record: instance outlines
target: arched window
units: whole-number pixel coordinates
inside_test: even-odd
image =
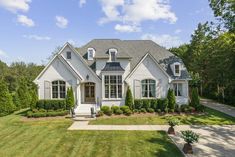
[[[156,97],[156,81],[151,79],[146,79],[141,81],[142,89],[142,96],[143,98],[147,98]]]
[[[52,84],[52,98],[62,99],[65,98],[66,92],[66,84],[65,82],[60,80],[55,80],[57,81],[53,81]]]

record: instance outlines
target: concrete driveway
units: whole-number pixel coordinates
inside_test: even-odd
[[[190,130],[192,130],[200,135],[199,142],[194,144],[193,143],[194,154],[192,155],[187,155],[185,156],[192,157],[235,157],[235,125],[230,125],[228,126],[190,126]],[[170,136],[177,146],[182,150],[183,146],[185,142],[183,140],[180,136],[180,130],[182,130],[189,129],[181,126],[179,126],[175,128],[177,131],[176,136]]]

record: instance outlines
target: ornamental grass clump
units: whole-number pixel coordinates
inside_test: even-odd
[[[193,154],[193,151],[191,143],[192,145],[194,142],[198,142],[199,136],[199,135],[194,132],[190,130],[185,130],[187,131],[181,131],[181,135],[182,133],[181,137],[183,138],[186,143],[184,144],[183,151],[185,154]]]
[[[179,125],[180,121],[178,119],[174,118],[170,118],[168,121],[168,123],[170,126],[168,130],[168,134],[172,134],[175,135],[175,133],[174,126]]]

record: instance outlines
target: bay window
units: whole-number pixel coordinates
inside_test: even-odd
[[[175,95],[176,96],[182,96],[183,91],[182,84],[183,83],[173,83],[173,87]]]

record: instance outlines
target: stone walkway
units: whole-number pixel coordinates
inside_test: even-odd
[[[219,103],[209,99],[201,99],[201,103],[205,106],[219,111],[227,114],[231,116],[235,117],[235,107],[234,107],[227,105]]]
[[[198,143],[193,144],[194,154],[192,155],[185,155],[188,157],[204,157],[202,156],[209,157],[234,157],[235,151],[235,125],[229,125],[221,126],[217,125],[205,126],[199,125],[193,126],[185,125],[175,126],[176,134],[176,136],[170,135],[170,137],[180,150],[182,150],[184,143],[183,139],[180,136],[180,131],[185,130],[189,130],[189,129],[199,134],[200,138]],[[166,131],[170,127],[167,125],[88,125],[88,121],[76,121],[67,129],[70,130],[127,130],[156,131]]]

